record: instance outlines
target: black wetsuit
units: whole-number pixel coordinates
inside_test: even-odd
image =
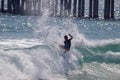
[[[65,40],[64,43],[65,44],[64,47],[66,49],[70,49],[71,45],[71,39],[67,39],[69,40]]]

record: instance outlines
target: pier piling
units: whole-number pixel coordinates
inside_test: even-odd
[[[31,15],[31,14],[34,15],[41,15],[44,10],[43,10],[46,5],[46,8],[50,8],[49,11],[51,16],[59,15],[61,16],[72,15],[73,17],[77,17],[82,18],[80,17],[85,17],[85,9],[86,11],[85,1],[88,1],[88,0],[44,0],[46,1],[40,0],[8,0],[4,1],[6,0],[1,0],[0,10],[2,13],[7,12],[7,13],[16,14]],[[104,0],[104,14],[103,12],[104,16],[104,19],[114,19],[114,14],[115,0]],[[89,14],[89,18],[99,18],[99,1],[101,0],[89,0]],[[6,1],[7,3],[7,9],[6,6]]]

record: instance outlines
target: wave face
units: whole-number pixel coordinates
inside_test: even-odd
[[[118,80],[120,79],[119,74],[120,76],[120,39],[120,29],[119,27],[120,23],[116,21],[104,21],[86,20],[82,19],[82,20],[77,19],[65,18],[58,17],[52,18],[48,17],[47,14],[46,14],[41,17],[31,16],[6,16],[1,16],[0,21],[0,64],[1,62],[0,71],[0,79],[5,80]],[[73,35],[72,46],[70,51],[65,54],[63,50],[59,47],[59,45],[63,45],[64,38],[62,37],[67,34],[70,33]],[[66,72],[70,72],[68,76],[66,76]]]
[[[119,40],[113,40],[112,42],[110,39],[108,43],[106,39],[106,42],[104,39],[104,43],[101,39],[101,41],[96,42],[98,43],[89,42],[94,44],[92,44],[92,45],[87,43],[86,46],[78,47],[76,47],[77,50],[82,53],[83,56],[84,54],[84,61],[87,62],[92,62],[96,61],[102,63],[102,62],[109,63],[114,63],[119,64],[120,62],[119,55],[120,57],[120,45]]]

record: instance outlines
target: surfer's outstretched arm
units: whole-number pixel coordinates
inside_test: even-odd
[[[70,34],[67,34],[70,36],[70,40],[74,39],[72,38],[74,37]]]

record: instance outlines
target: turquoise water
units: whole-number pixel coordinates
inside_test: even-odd
[[[7,16],[1,16],[0,19],[0,64],[1,62],[0,71],[0,79],[5,80],[36,80],[40,79],[49,80],[119,80],[120,70],[120,29],[119,25],[120,25],[119,21],[92,20],[82,19],[68,18],[54,17],[54,18],[46,16],[43,15],[42,17],[34,16],[9,16],[5,15]],[[72,46],[70,51],[69,51],[66,59],[64,59],[63,55],[63,50],[59,49],[59,48],[58,44],[62,45],[64,40],[63,36],[69,33],[70,33],[73,35]],[[69,76],[66,77],[65,74],[66,71],[69,71]]]
[[[80,19],[65,18],[61,18],[55,17],[57,18],[48,18],[50,19],[46,20],[45,25],[47,25],[48,27],[48,25],[52,27],[52,26],[56,25],[61,28],[61,26],[67,26],[67,24],[69,29],[69,26],[75,26],[79,29],[77,30],[82,34],[83,34],[89,39],[114,39],[118,38],[119,40],[120,36],[120,32],[119,25],[120,25],[119,21],[113,21],[97,20],[92,20]],[[1,28],[0,26],[0,32],[11,32],[9,33],[15,32],[19,33],[20,32],[25,32],[30,34],[34,32],[33,28],[38,26],[39,22],[38,24],[38,19],[42,18],[41,17],[31,16],[33,17],[24,16],[20,17],[22,16],[15,17],[17,16],[3,16],[5,17],[1,17],[0,20],[1,26],[0,24]],[[68,22],[66,22],[67,20],[68,19]],[[72,23],[69,22],[72,21]],[[71,24],[73,25],[70,25]]]

